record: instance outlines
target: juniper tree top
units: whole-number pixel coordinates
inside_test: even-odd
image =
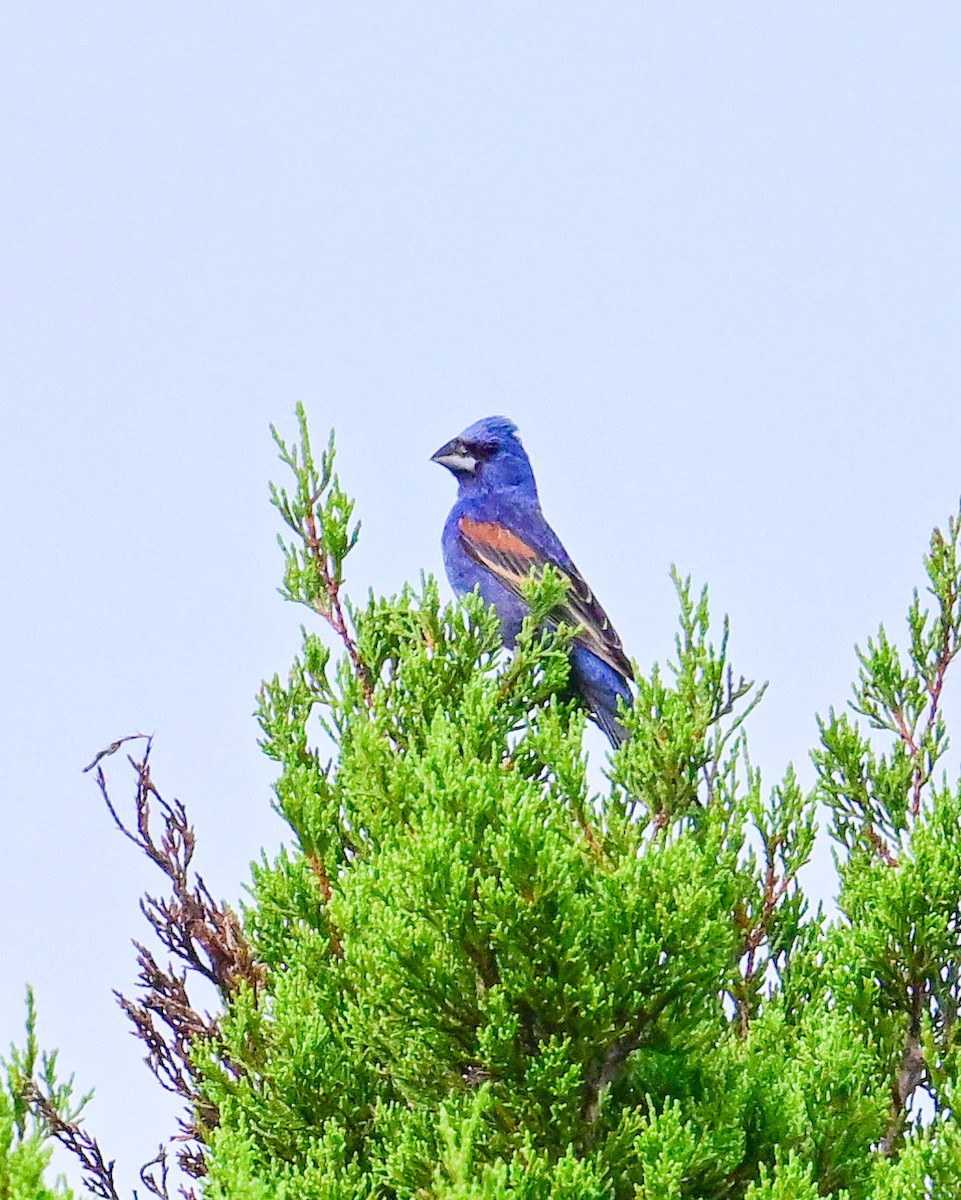
[[[621,715],[630,736],[611,757],[603,788],[592,787],[581,743],[585,717],[568,690],[573,627],[552,621],[568,583],[550,569],[524,587],[531,612],[506,655],[496,614],[476,595],[444,605],[432,579],[391,598],[346,599],[343,566],[359,535],[329,447],[315,459],[302,413],[298,443],[277,442],[293,483],[273,494],[286,525],[284,595],[312,611],[295,664],[263,686],[259,709],[263,749],[277,764],[276,804],[294,832],[293,845],[256,863],[249,899],[238,916],[192,880],[193,835],[182,808],[159,798],[144,755],[137,756],[138,818],[127,831],[164,871],[172,897],[149,902],[148,917],[189,980],[141,951],[142,995],[126,1003],[161,1078],[187,1099],[196,1193],[215,1200],[415,1200],[690,1198],[694,1200],[883,1200],[961,1195],[961,1141],[954,1115],[961,953],[961,789],[938,772],[948,742],[942,694],[961,626],[957,520],[933,535],[925,566],[928,594],[911,602],[904,650],[883,629],[865,643],[850,710],[822,718],[814,788],[805,793],[791,769],[771,788],[747,758],[743,724],[762,694],[732,669],[726,623],[712,636],[706,595],[678,576],[679,630],[668,666],[639,674],[634,707]],[[809,907],[797,877],[813,850],[819,804],[836,848],[839,916],[831,920]],[[188,998],[191,969],[218,987],[223,1011],[202,1018]]]

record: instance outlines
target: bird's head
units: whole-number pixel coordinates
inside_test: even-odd
[[[473,493],[520,486],[536,489],[529,459],[517,433],[517,428],[508,418],[501,416],[490,416],[477,421],[434,453],[431,460],[448,468],[457,479],[461,493]]]

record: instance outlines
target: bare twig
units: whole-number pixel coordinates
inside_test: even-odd
[[[625,1035],[611,1043],[589,1071],[583,1113],[585,1121],[589,1124],[595,1123],[599,1114],[601,1096],[603,1092],[617,1076],[624,1062],[641,1045],[643,1029],[639,1029]]]
[[[587,1069],[582,1113],[584,1121],[589,1125],[593,1125],[599,1116],[601,1099],[604,1091],[618,1076],[624,1064],[637,1049],[650,1042],[655,1022],[667,1006],[676,999],[679,990],[671,989],[662,995],[655,1005],[637,1015],[630,1028],[608,1045],[589,1065]]]
[[[153,740],[148,738],[142,761],[127,758],[137,775],[136,824],[132,829],[120,817],[110,797],[103,770],[98,766],[96,778],[103,798],[117,828],[161,870],[172,886],[172,897],[163,900],[147,895],[141,903],[142,911],[162,943],[185,964],[213,984],[224,999],[243,981],[257,993],[263,981],[263,968],[255,962],[237,916],[227,905],[217,905],[200,875],[195,872],[191,881],[190,870],[197,840],[181,801],[165,802],[151,780],[149,760]],[[152,797],[162,813],[162,829],[158,840],[151,827],[151,801]]]
[[[892,1087],[892,1099],[888,1127],[878,1149],[886,1156],[891,1156],[904,1130],[908,1106],[915,1091],[923,1079],[926,1072],[926,1063],[920,1043],[921,1017],[925,988],[916,986],[911,988],[911,1003],[912,1009],[911,1024],[899,1065],[898,1074]]]
[[[786,894],[797,873],[796,869],[785,869],[783,876],[778,874],[777,855],[784,842],[781,836],[773,835],[764,839],[766,869],[760,911],[754,921],[742,907],[735,912],[735,922],[741,934],[741,943],[737,960],[746,955],[742,978],[731,994],[739,1015],[739,1033],[742,1038],[747,1036],[752,1016],[752,997],[755,981],[765,965],[756,962],[757,951],[770,937],[771,929],[778,907]]]
[[[589,847],[592,855],[596,861],[603,862],[605,856],[603,848],[596,835],[582,808],[578,803],[573,806],[575,817]]]
[[[169,1188],[169,1166],[168,1151],[166,1147],[160,1146],[156,1157],[143,1165],[139,1173],[141,1181],[150,1195],[154,1196],[161,1200],[171,1200]],[[197,1193],[192,1187],[188,1187],[181,1184],[178,1188],[178,1193],[182,1200],[199,1200]],[[197,1176],[199,1172],[191,1172]]]
[[[332,889],[326,867],[321,857],[315,852],[307,853],[307,860],[316,879],[325,904],[328,905],[332,896]],[[339,932],[335,927],[332,922],[328,920],[328,926],[332,953],[340,959],[343,955],[343,950]]]
[[[254,956],[237,915],[229,906],[215,902],[201,875],[191,869],[197,841],[181,801],[166,802],[152,781],[149,762],[152,742],[148,737],[141,761],[127,757],[136,775],[135,816],[132,825],[122,818],[112,800],[100,760],[131,738],[118,741],[91,762],[101,794],[117,829],[161,871],[170,885],[170,895],[162,899],[148,894],[141,901],[140,907],[161,944],[183,965],[179,972],[169,964],[164,969],[147,947],[136,941],[140,994],[135,1000],[116,992],[117,999],[147,1051],[144,1061],[164,1088],[187,1101],[190,1115],[181,1121],[179,1163],[184,1170],[196,1177],[207,1173],[201,1147],[219,1120],[217,1108],[204,1097],[191,1052],[203,1040],[219,1048],[225,1068],[236,1074],[241,1069],[226,1057],[215,1018],[198,1010],[188,995],[188,978],[197,974],[214,986],[224,1002],[241,986],[247,986],[256,998],[264,983],[264,969]],[[154,1188],[165,1188],[166,1158],[146,1165]]]
[[[899,867],[899,861],[886,842],[878,833],[871,823],[866,823],[864,831],[867,838],[872,847],[876,851],[883,862],[889,867],[895,868]]]
[[[158,1200],[169,1200],[168,1178],[169,1170],[167,1152],[162,1145],[158,1150],[157,1156],[142,1166],[139,1173],[141,1181],[151,1195],[158,1197]]]
[[[82,769],[82,773],[87,773],[93,769],[104,758],[114,754],[126,743],[133,740],[149,740],[149,735],[145,735],[140,733],[136,733],[118,739],[102,750],[98,752],[90,763]]]
[[[100,1200],[121,1200],[114,1181],[115,1160],[106,1160],[95,1138],[86,1133],[76,1121],[66,1119],[58,1110],[52,1099],[42,1091],[32,1079],[23,1083],[23,1098],[40,1116],[54,1138],[79,1160],[83,1173],[83,1184],[90,1194]]]

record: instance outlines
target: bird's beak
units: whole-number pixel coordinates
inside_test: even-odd
[[[436,451],[431,457],[432,461],[444,466],[454,473],[473,473],[476,469],[478,462],[477,458],[468,451],[463,442],[456,437]]]

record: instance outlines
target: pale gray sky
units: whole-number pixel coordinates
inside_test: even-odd
[[[521,425],[547,514],[643,667],[670,654],[675,609],[669,563],[711,584],[715,611],[732,615],[734,665],[772,685],[752,727],[754,756],[772,782],[791,758],[806,772],[817,711],[845,701],[855,665],[851,646],[885,620],[899,627],[931,528],[954,510],[961,487],[961,9],[957,4],[429,3],[7,2],[0,11],[0,388],[3,719],[0,1041],[18,1035],[25,981],[36,986],[43,1037],[98,1095],[89,1120],[128,1182],[172,1124],[110,994],[132,986],[138,891],[158,883],[112,828],[83,765],[111,739],[139,728],[156,734],[156,781],[186,802],[200,834],[198,861],[216,895],[239,897],[250,859],[286,836],[269,807],[272,766],[258,754],[252,708],[261,676],[286,669],[305,616],[274,595],[281,567],[265,482],[277,473],[267,423],[292,431],[295,401],[307,403],[317,436],[337,425],[343,475],[366,528],[350,574],[356,596],[441,569],[438,536],[454,487],[427,456],[472,419],[502,411]]]

